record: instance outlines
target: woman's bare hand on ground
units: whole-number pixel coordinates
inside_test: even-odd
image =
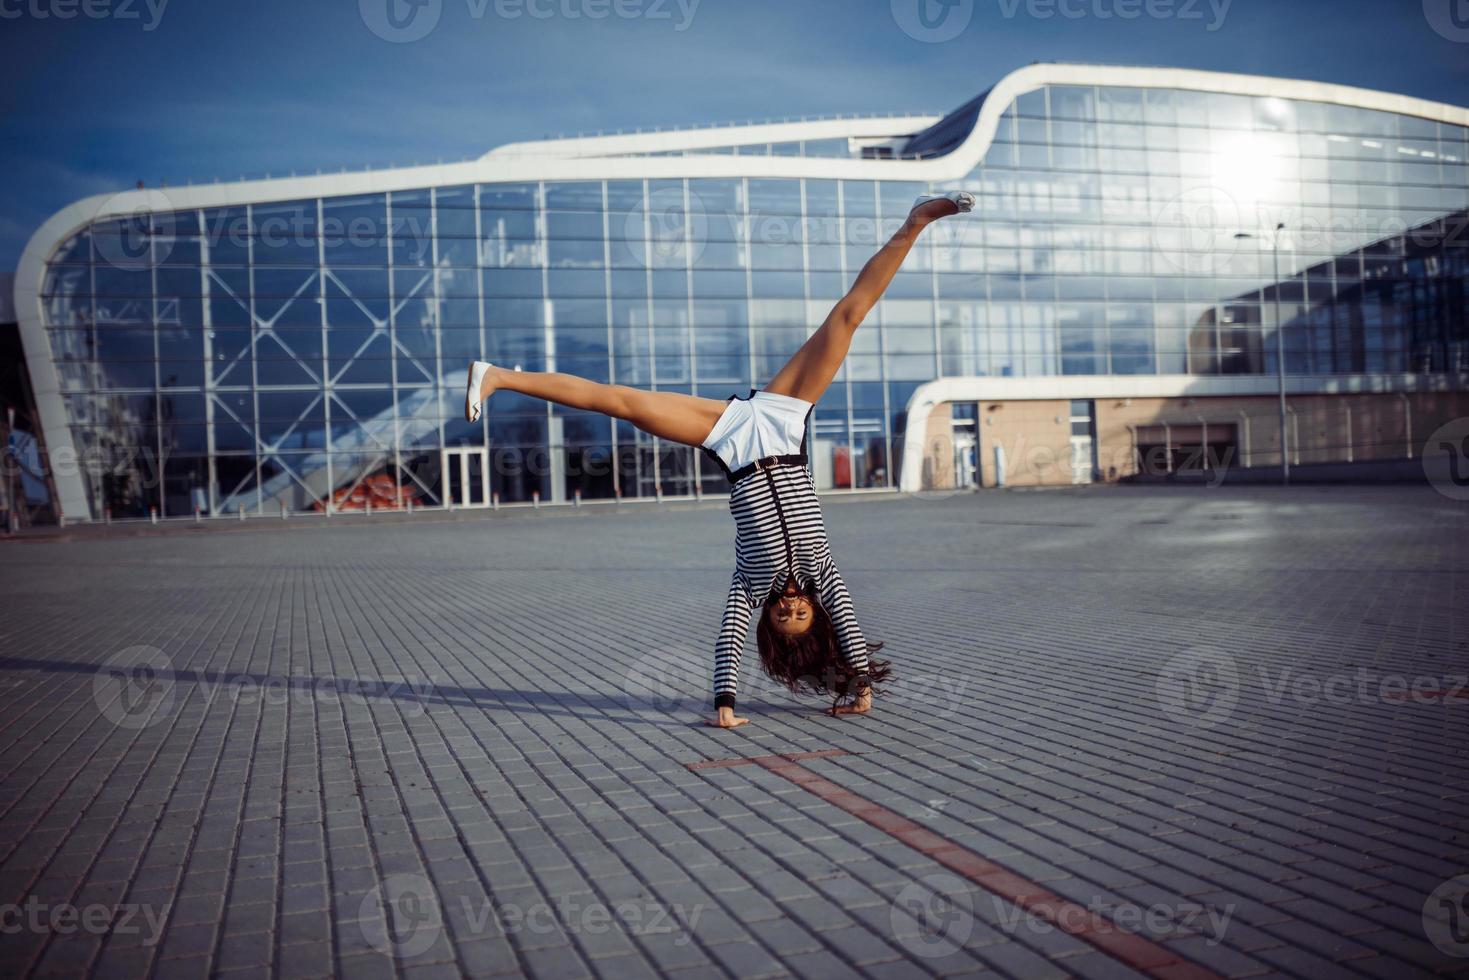
[[[854,703],[835,706],[832,710],[832,714],[858,714],[867,713],[871,708],[871,693],[870,689],[857,695]]]
[[[715,727],[726,728],[737,727],[748,723],[749,719],[745,717],[736,717],[733,708],[725,707],[719,707],[717,711],[716,717],[707,724]]]

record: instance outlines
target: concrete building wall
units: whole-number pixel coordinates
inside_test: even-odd
[[[1096,479],[1107,483],[1138,476],[1141,468],[1151,475],[1166,475],[1171,463],[1166,452],[1141,453],[1138,446],[1169,444],[1180,448],[1171,465],[1198,465],[1198,453],[1190,450],[1206,441],[1218,449],[1208,461],[1213,468],[1279,467],[1281,460],[1278,401],[1271,396],[1097,399],[1094,403]],[[1414,459],[1421,456],[1424,439],[1445,422],[1469,415],[1469,391],[1290,396],[1287,415],[1292,465]],[[1013,400],[978,403],[981,477],[984,488],[998,485],[995,448],[1001,447],[1005,460],[1005,486],[1017,487],[1072,484],[1070,402],[1059,400]],[[945,403],[930,416],[925,454],[924,489],[943,489],[955,486],[951,406]]]
[[[957,475],[955,471],[952,435],[952,403],[945,403],[935,407],[929,417],[925,432],[924,479],[925,485],[936,487],[952,487],[956,485]]]
[[[1001,447],[1004,459],[1006,486],[1062,485],[1071,483],[1069,403],[1062,400],[1034,400],[1030,401],[984,402],[979,404],[979,457],[981,461],[981,484],[986,487],[997,486],[998,476],[995,446]]]

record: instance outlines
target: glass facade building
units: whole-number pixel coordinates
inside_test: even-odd
[[[1313,85],[1313,98],[1292,97],[1287,82],[1227,75],[1040,65],[1020,71],[944,119],[884,138],[802,138],[798,123],[754,141],[746,128],[651,136],[643,152],[610,137],[607,152],[565,155],[552,140],[450,167],[385,173],[377,190],[371,174],[170,190],[48,225],[33,241],[17,292],[32,370],[52,379],[48,448],[68,442],[78,464],[57,476],[73,488],[67,517],[217,514],[482,503],[723,492],[724,477],[694,450],[656,442],[626,424],[500,392],[478,424],[461,418],[466,363],[473,358],[721,399],[765,383],[822,319],[920,193],[963,186],[980,196],[975,215],[933,226],[858,335],[846,365],[814,413],[813,468],[820,487],[896,487],[907,403],[920,384],[943,377],[1276,375],[1276,330],[1285,328],[1285,371],[1292,375],[1462,375],[1469,370],[1469,113],[1448,105],[1389,112],[1355,90]]]

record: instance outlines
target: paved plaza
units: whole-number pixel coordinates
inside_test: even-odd
[[[739,703],[752,724],[730,732],[707,727],[713,642],[732,566],[733,528],[723,501],[87,529],[0,543],[0,976],[253,976],[820,977],[1469,977],[1469,508],[1423,487],[1398,487],[1118,488],[825,498],[833,546],[869,638],[883,641],[898,670],[868,717],[830,717],[823,700],[774,689],[747,652]]]

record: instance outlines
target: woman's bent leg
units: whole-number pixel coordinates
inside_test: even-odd
[[[628,421],[651,435],[696,447],[702,445],[727,405],[722,401],[673,392],[648,391],[623,385],[606,384],[559,372],[519,372],[495,366],[486,373],[480,397],[487,397],[497,389],[511,390],[571,407],[595,412]]]

